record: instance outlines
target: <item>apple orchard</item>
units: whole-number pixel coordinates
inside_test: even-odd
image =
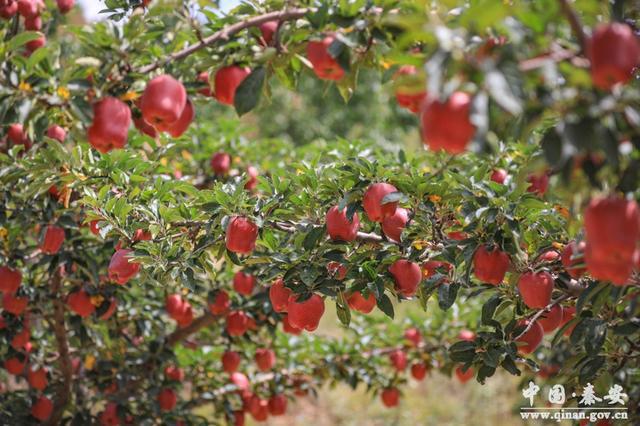
[[[490,380],[499,369],[537,383],[562,383],[570,392],[592,382],[601,394],[614,384],[624,387],[631,424],[640,421],[640,86],[636,75],[640,61],[640,8],[634,1],[542,0],[533,2],[471,1],[274,1],[244,3],[225,15],[204,8],[196,15],[192,1],[106,0],[103,21],[77,26],[68,18],[74,0],[0,0],[2,27],[0,55],[0,289],[2,296],[0,327],[0,424],[244,424],[246,416],[258,421],[285,414],[294,399],[311,397],[323,384],[340,382],[363,387],[390,410],[401,402],[406,383],[440,373],[473,387]],[[344,99],[345,118],[363,70],[373,72],[416,127],[421,150],[343,139],[302,146],[248,137],[204,111],[218,103],[242,116],[274,101],[276,83],[295,92],[302,76],[323,80],[327,91],[337,90]],[[331,309],[345,329],[340,339],[315,332],[321,319]],[[425,310],[400,322],[389,320],[407,303]],[[194,409],[209,405],[214,418],[201,418]]]

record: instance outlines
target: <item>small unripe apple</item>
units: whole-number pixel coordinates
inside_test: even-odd
[[[472,367],[469,368],[465,371],[463,371],[463,366],[458,366],[455,371],[455,374],[459,381],[464,384],[473,378],[475,374]]]
[[[387,183],[375,183],[369,186],[363,197],[363,207],[370,221],[375,222],[382,222],[384,218],[395,214],[398,203],[397,201],[382,204],[384,197],[391,193],[398,192],[396,187]]]
[[[336,59],[332,57],[328,50],[330,45],[334,42],[335,37],[330,35],[319,41],[309,41],[307,45],[307,58],[313,67],[313,70],[317,77],[321,79],[337,81],[342,79],[345,73],[344,69],[340,66]]]
[[[508,254],[502,251],[497,246],[490,250],[487,245],[483,245],[479,246],[474,255],[473,261],[474,269],[474,273],[478,280],[482,282],[497,285],[501,284],[508,269],[510,264],[510,260]]]
[[[407,355],[404,351],[400,349],[396,349],[389,354],[389,359],[392,365],[398,372],[402,372],[406,369],[408,360]]]
[[[14,269],[7,266],[2,266],[4,267],[0,267],[0,292],[14,293],[20,286],[22,278],[22,274],[18,269]]]
[[[389,271],[394,277],[396,291],[401,295],[405,297],[410,297],[414,296],[422,279],[422,272],[420,267],[417,263],[402,259],[398,259],[389,267]]]
[[[292,326],[289,321],[288,316],[287,314],[284,314],[282,318],[282,324],[283,332],[293,335],[299,335],[302,333],[302,329]]]
[[[234,290],[238,293],[246,296],[250,296],[253,291],[256,279],[253,275],[245,273],[242,271],[237,271],[234,276],[233,281]]]
[[[187,96],[186,91],[182,83],[169,75],[165,74],[153,78],[147,85],[140,99],[139,106],[145,121],[156,128],[161,131],[168,131],[180,118],[187,104]]]
[[[578,266],[584,263],[584,252],[587,244],[583,241],[578,242],[572,241],[566,245],[561,254],[561,262],[568,274],[573,278],[580,278],[586,271],[586,267]]]
[[[35,389],[42,391],[47,387],[48,383],[47,374],[47,370],[43,367],[35,369],[31,368],[28,369],[27,378],[30,386]]]
[[[230,306],[230,299],[226,291],[220,290],[216,292],[211,301],[208,305],[210,311],[212,315],[220,315],[225,314],[228,310]]]
[[[70,294],[67,298],[67,303],[70,309],[77,314],[83,318],[90,316],[95,310],[95,306],[92,304],[91,299],[88,293],[81,289]]]
[[[40,246],[41,251],[46,254],[52,255],[57,253],[60,249],[65,239],[65,233],[64,229],[54,225],[50,225],[46,228],[43,240]]]
[[[264,372],[268,371],[272,369],[276,362],[276,356],[274,351],[270,349],[262,348],[258,348],[255,353],[255,361],[257,365],[259,370]]]
[[[215,175],[221,176],[226,175],[229,171],[231,163],[231,156],[224,152],[217,152],[212,156],[210,161],[210,165]]]
[[[344,207],[341,212],[337,206],[333,206],[328,211],[326,215],[326,222],[327,232],[332,240],[350,242],[356,239],[360,223],[358,215],[355,211],[353,214],[352,221],[349,220],[347,216],[347,207]]]
[[[169,134],[174,138],[180,137],[188,128],[193,120],[195,116],[195,110],[193,104],[188,98],[182,113],[176,122],[171,123],[164,127]]]
[[[506,170],[499,168],[495,168],[492,172],[490,179],[494,182],[498,183],[499,184],[504,184],[508,176],[508,174]]]
[[[105,153],[118,148],[123,148],[127,142],[128,130],[131,123],[131,112],[128,105],[116,98],[111,97],[107,97],[94,104],[93,109],[94,116],[92,124],[88,129],[88,139],[90,144],[101,153]]]
[[[634,68],[639,65],[640,51],[640,42],[631,27],[624,23],[615,22],[599,25],[595,30],[587,46],[587,53],[591,63],[591,74],[594,86],[602,90],[609,90],[618,83],[626,83],[632,79]]]
[[[26,358],[17,356],[4,360],[4,366],[8,373],[15,375],[21,375],[26,365]]]
[[[227,249],[232,252],[242,254],[249,254],[254,250],[256,241],[258,234],[258,227],[248,218],[241,216],[233,216],[229,222],[227,227],[225,240]]]
[[[543,196],[546,192],[548,188],[549,180],[549,176],[546,170],[542,172],[528,175],[527,181],[531,185],[527,188],[527,192],[533,193],[539,196]]]
[[[171,411],[175,406],[177,402],[177,397],[174,390],[169,388],[163,388],[159,393],[157,398],[161,411]]]
[[[421,344],[422,340],[422,336],[420,332],[417,328],[413,327],[406,329],[404,333],[404,338],[410,342],[412,346],[418,346]]]
[[[533,352],[540,344],[543,338],[544,333],[542,328],[538,322],[534,322],[529,330],[516,340],[516,342],[525,343],[524,345],[518,345],[518,352],[522,354],[529,354]],[[528,327],[529,321],[520,321],[518,326]]]
[[[443,102],[436,98],[428,98],[421,112],[423,139],[424,143],[433,151],[443,150],[450,154],[458,154],[464,152],[477,130],[470,120],[470,111],[472,100],[469,94],[462,92],[454,92],[447,100]]]
[[[397,242],[401,242],[401,235],[403,230],[408,222],[409,218],[408,210],[398,207],[393,215],[387,216],[383,218],[382,223],[382,229],[385,235],[391,240]]]
[[[382,390],[381,399],[384,405],[389,408],[397,406],[399,403],[400,394],[398,389],[394,387],[389,387]]]
[[[376,299],[373,293],[369,292],[368,296],[365,298],[360,291],[353,291],[347,298],[347,302],[350,308],[365,314],[369,313],[373,310],[376,305]]]
[[[51,416],[53,409],[53,403],[50,399],[45,396],[40,396],[34,404],[31,409],[31,415],[37,419],[42,422],[46,421]]]
[[[268,406],[270,415],[275,416],[280,416],[286,414],[287,404],[287,399],[285,395],[281,394],[276,394],[271,397],[268,402]]]
[[[315,293],[309,298],[303,301],[298,302],[299,296],[295,294],[290,296],[287,309],[288,313],[288,319],[291,325],[296,328],[303,329],[310,332],[315,331],[325,310],[324,299]]]
[[[222,362],[223,370],[228,373],[233,373],[237,371],[241,362],[241,358],[239,353],[234,351],[225,351],[222,357]]]
[[[216,73],[214,78],[215,82],[215,91],[214,96],[221,104],[234,105],[235,95],[237,88],[242,82],[252,71],[247,67],[242,67],[233,65],[220,68]]]
[[[65,129],[60,126],[56,125],[52,125],[48,127],[46,134],[48,137],[56,140],[62,143],[64,142],[66,137],[66,133]]]
[[[559,327],[562,322],[562,307],[559,305],[554,305],[549,312],[544,312],[541,316],[536,322],[540,325],[545,333],[551,332],[555,330]]]
[[[165,377],[169,380],[180,382],[184,381],[184,372],[181,368],[174,365],[169,365],[165,367],[164,371]]]
[[[266,46],[271,45],[273,40],[273,37],[278,27],[278,21],[268,21],[258,26],[261,33],[262,38],[261,43]]]
[[[415,363],[410,367],[411,376],[415,379],[419,381],[421,381],[425,378],[427,373],[429,369],[426,363],[422,362],[418,362],[420,363]]]
[[[250,165],[247,169],[247,174],[249,178],[245,184],[244,189],[248,191],[253,191],[256,187],[258,182],[257,178],[258,176],[258,171],[255,167],[251,166]]]
[[[75,2],[75,0],[56,0],[57,5],[58,9],[61,14],[65,14],[69,12],[73,7]]]
[[[249,319],[245,313],[241,311],[232,311],[227,315],[226,320],[226,327],[227,333],[231,336],[240,336],[246,333],[249,327]]]
[[[140,264],[129,259],[129,257],[133,252],[127,249],[118,249],[113,255],[110,261],[108,269],[109,279],[121,285],[125,284],[137,274],[140,268]]]
[[[20,316],[26,308],[29,300],[27,297],[19,297],[12,293],[4,293],[3,299],[3,309],[8,312],[16,316]]]
[[[550,303],[552,291],[554,286],[554,281],[552,276],[546,271],[542,271],[540,272],[527,272],[521,275],[518,281],[518,289],[525,305],[530,308],[535,309],[544,308]]]
[[[416,78],[418,71],[416,67],[411,65],[404,65],[400,67],[395,75],[396,82],[395,89],[395,94],[397,102],[400,106],[409,110],[414,113],[418,113],[426,98],[426,92],[424,89],[424,83],[421,78]]]

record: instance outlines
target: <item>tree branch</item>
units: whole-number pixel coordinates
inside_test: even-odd
[[[584,32],[580,19],[575,11],[569,3],[569,0],[559,0],[561,10],[568,20],[574,34],[577,39],[582,51],[585,52],[587,45],[587,37]]]
[[[213,315],[206,311],[203,315],[194,320],[191,324],[187,326],[182,328],[178,328],[166,338],[166,346],[174,346],[181,341],[187,337],[199,331],[199,330],[212,324],[217,319]]]
[[[517,340],[529,331],[533,325],[544,313],[548,313],[552,308],[570,297],[567,293],[562,295],[553,301],[544,308],[535,313],[533,316],[528,319],[528,323],[524,330],[517,336],[513,340]]]
[[[56,425],[60,423],[64,410],[69,402],[71,394],[72,372],[72,368],[69,353],[69,348],[65,323],[65,304],[60,292],[62,277],[60,269],[57,266],[49,282],[53,299],[53,303],[54,309],[52,319],[53,330],[56,338],[58,348],[60,365],[60,370],[62,374],[62,385],[60,390],[56,393],[53,411],[51,416],[47,423],[49,425]]]
[[[226,40],[235,34],[247,28],[258,26],[266,22],[274,20],[283,21],[298,19],[302,17],[312,9],[306,8],[300,8],[290,10],[271,12],[253,17],[227,26],[196,43],[191,45],[160,60],[150,64],[141,67],[135,70],[136,73],[146,74],[159,68],[169,63],[183,59],[197,51],[210,45],[220,40]]]

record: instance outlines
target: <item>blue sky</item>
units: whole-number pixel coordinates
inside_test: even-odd
[[[84,14],[87,19],[92,20],[99,18],[100,16],[98,12],[104,8],[104,2],[101,0],[78,0],[78,2],[81,6],[83,10]],[[232,8],[236,6],[241,0],[220,0],[220,9],[223,11],[227,11]]]

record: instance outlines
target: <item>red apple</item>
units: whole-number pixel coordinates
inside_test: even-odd
[[[247,169],[247,174],[249,178],[245,184],[244,189],[249,191],[253,191],[256,187],[258,182],[257,178],[258,176],[258,171],[255,167],[251,166],[250,165]]]
[[[21,283],[22,278],[22,274],[18,269],[14,269],[7,266],[2,266],[4,267],[0,267],[0,291],[10,293],[14,293],[19,287]]]
[[[111,258],[108,269],[109,279],[114,282],[121,285],[125,284],[139,272],[140,264],[129,259],[129,257],[133,252],[127,249],[118,249]]]
[[[536,322],[534,322],[529,330],[516,340],[516,342],[525,343],[524,345],[518,345],[518,352],[522,354],[529,354],[533,352],[540,344],[543,338],[544,333],[541,325]],[[525,327],[529,325],[529,321],[520,321],[518,325]]]
[[[559,253],[555,250],[547,250],[545,251],[539,255],[537,260],[540,262],[545,262],[550,263],[555,262],[560,259],[560,253]]]
[[[530,185],[527,189],[527,192],[533,193],[539,196],[543,196],[546,192],[548,187],[549,181],[549,177],[547,171],[543,171],[538,173],[530,174],[527,179]]]
[[[10,142],[14,145],[30,145],[30,141],[29,141],[26,133],[23,128],[22,124],[14,123],[9,126],[7,130],[7,137]]]
[[[369,292],[368,296],[365,298],[360,291],[353,291],[347,298],[347,302],[350,308],[359,312],[366,314],[370,313],[376,305],[376,299],[373,293]]]
[[[272,44],[273,37],[278,27],[278,21],[268,21],[258,26],[262,36],[261,44],[267,46]]]
[[[19,356],[15,356],[4,361],[4,367],[10,374],[15,375],[21,375],[26,365],[26,358],[20,358]]]
[[[216,292],[211,301],[208,305],[210,311],[212,315],[221,315],[227,312],[230,306],[230,299],[226,291],[220,290]]]
[[[474,341],[476,336],[474,332],[470,330],[464,329],[459,332],[458,337],[460,340],[467,341]]]
[[[26,308],[29,300],[27,297],[19,297],[12,293],[4,293],[3,300],[3,307],[5,311],[10,313],[16,316],[20,316]]]
[[[39,15],[40,12],[39,7],[39,2],[36,0],[18,0],[18,12],[22,17],[27,18]]]
[[[406,329],[404,333],[404,338],[410,342],[411,342],[412,346],[418,346],[420,345],[422,341],[422,337],[421,333],[417,328],[413,327]]]
[[[537,272],[527,272],[521,275],[518,282],[518,289],[525,305],[533,309],[545,308],[551,302],[551,296],[554,285],[553,277],[547,271]]]
[[[273,416],[280,416],[286,414],[287,404],[287,399],[285,395],[281,394],[276,394],[271,397],[268,402],[269,413]]]
[[[475,374],[472,367],[469,368],[465,371],[463,371],[463,366],[458,366],[455,371],[456,376],[460,382],[464,384],[473,378]]]
[[[288,316],[287,314],[284,314],[282,318],[282,324],[283,332],[294,335],[299,335],[302,333],[302,329],[292,326],[289,321]]]
[[[422,272],[418,264],[404,259],[398,259],[389,267],[389,271],[394,277],[396,291],[401,295],[405,297],[410,297],[414,296],[422,279]]]
[[[228,373],[233,373],[237,371],[239,367],[241,360],[240,353],[233,351],[225,351],[222,357],[223,370]]]
[[[254,276],[250,274],[247,274],[241,271],[237,271],[234,276],[233,281],[234,290],[238,293],[246,296],[250,296],[252,294],[254,287],[256,281]]]
[[[58,9],[61,14],[65,14],[69,12],[73,7],[75,2],[75,0],[56,0],[57,5]]]
[[[545,333],[551,332],[555,330],[559,327],[562,322],[562,307],[559,305],[554,305],[549,312],[543,313],[541,317],[537,321],[540,325]]]
[[[203,88],[198,90],[198,94],[199,93],[204,96],[208,97],[212,97],[212,94],[209,81],[209,75],[207,71],[203,71],[198,74],[197,81],[205,84],[207,86]]]
[[[10,344],[16,351],[22,350],[30,346],[30,339],[31,335],[28,325],[24,324],[22,330],[14,335],[14,336],[11,340]]]
[[[426,92],[424,89],[424,82],[417,78],[418,71],[416,67],[411,65],[402,65],[395,74],[396,83],[395,88],[395,94],[397,102],[400,106],[409,110],[414,113],[418,113],[426,98]]]
[[[6,20],[11,19],[18,11],[18,5],[17,1],[12,1],[7,3],[2,7],[0,7],[0,17],[4,18]]]
[[[80,316],[84,318],[90,316],[95,310],[95,306],[92,304],[91,299],[88,293],[81,289],[69,294],[67,298],[67,303],[70,309],[74,312]]]
[[[382,223],[382,229],[385,235],[391,240],[397,242],[401,242],[401,236],[402,232],[406,225],[409,219],[408,210],[398,207],[393,215],[387,216],[383,218]]]
[[[167,125],[166,131],[174,138],[178,138],[186,131],[193,120],[195,116],[195,110],[191,101],[188,98],[186,104],[180,116],[177,121]]]
[[[173,126],[180,119],[187,104],[187,95],[183,84],[168,74],[163,74],[152,79],[147,85],[140,99],[139,106],[145,121],[160,131],[169,131]]]
[[[472,139],[476,130],[470,119],[471,96],[463,92],[454,92],[447,100],[443,102],[436,98],[427,98],[421,113],[421,117],[423,132],[423,141],[433,151],[443,150],[450,154],[458,154],[464,152]]]
[[[138,129],[140,133],[147,135],[150,137],[155,139],[159,134],[155,127],[146,122],[142,116],[134,117],[133,120],[134,126]]]
[[[214,96],[221,104],[234,105],[235,95],[237,88],[242,82],[252,71],[247,67],[242,67],[235,65],[221,67],[215,74],[215,91]]]
[[[31,409],[31,415],[38,420],[42,422],[46,421],[50,417],[53,410],[53,403],[50,399],[45,396],[40,396],[37,400],[33,405]]]
[[[231,383],[235,385],[240,391],[247,391],[249,388],[250,383],[249,382],[248,378],[242,373],[238,372],[235,372],[230,375],[230,379]]]
[[[255,353],[255,361],[257,365],[259,370],[265,372],[271,370],[274,366],[276,362],[276,356],[273,350],[262,348],[258,348]]]
[[[47,137],[54,139],[62,143],[65,141],[66,135],[66,130],[60,126],[56,125],[52,125],[50,126],[49,126],[46,133]]]
[[[506,170],[499,168],[493,170],[490,179],[494,182],[498,183],[499,184],[504,184],[508,176],[508,174]]]
[[[184,372],[181,368],[174,365],[169,365],[165,367],[164,371],[165,377],[169,380],[180,382],[184,381]]]
[[[141,241],[147,241],[152,240],[152,234],[148,231],[146,231],[142,229],[137,229],[134,233],[133,240],[134,242]]]
[[[211,158],[210,163],[211,167],[215,174],[219,176],[226,175],[229,171],[231,163],[231,157],[229,154],[222,152],[216,152]]]
[[[389,387],[382,390],[381,399],[384,405],[389,408],[397,406],[399,404],[399,400],[400,394],[398,389],[394,387]]]
[[[591,73],[594,86],[602,90],[609,90],[618,83],[626,83],[632,79],[634,69],[639,65],[640,51],[640,42],[631,27],[624,23],[613,22],[599,25],[594,32],[588,44],[587,53],[591,63]]]
[[[270,287],[269,292],[269,297],[274,311],[282,313],[287,311],[289,299],[292,293],[290,289],[286,288],[284,282],[281,278],[277,278]]]
[[[104,410],[100,413],[99,420],[101,426],[119,426],[121,421],[118,415],[117,408],[117,404],[113,402],[108,402]]]
[[[131,122],[131,112],[128,106],[117,98],[107,97],[94,104],[93,109],[94,116],[92,124],[88,129],[88,139],[90,144],[101,153],[105,153],[117,148],[122,148],[126,145],[128,132]]]
[[[376,183],[369,186],[363,197],[363,206],[368,218],[373,222],[382,222],[384,218],[395,214],[398,203],[397,201],[382,204],[384,197],[391,193],[398,192],[396,187],[387,183]]]
[[[401,349],[397,349],[390,352],[389,357],[391,364],[398,372],[402,372],[406,369],[408,360],[405,352]]]
[[[508,255],[497,247],[490,249],[488,245],[484,244],[479,246],[474,255],[473,261],[474,269],[474,273],[477,279],[482,282],[497,285],[501,284],[508,269],[510,264],[510,260]]]
[[[326,227],[330,238],[335,241],[343,241],[350,242],[356,239],[360,223],[358,215],[355,211],[351,222],[347,216],[347,208],[345,207],[340,211],[337,206],[333,206],[328,211],[326,215]]]
[[[177,398],[174,390],[169,388],[164,388],[158,394],[157,398],[161,411],[171,411],[175,406],[177,402]]]
[[[245,313],[241,311],[232,311],[227,315],[226,320],[226,327],[227,333],[231,336],[240,336],[244,334],[248,330],[249,326],[249,319]]]
[[[420,363],[414,363],[411,367],[410,371],[413,378],[419,381],[421,381],[425,378],[427,373],[429,369],[426,363],[422,362],[418,362]]]
[[[29,367],[27,374],[27,378],[30,386],[37,390],[43,391],[47,387],[48,383],[47,374],[47,370],[43,367],[35,369]]]
[[[241,216],[233,216],[229,222],[226,232],[226,247],[229,251],[241,254],[249,254],[254,250],[256,241],[258,234],[258,227],[248,218]]]
[[[39,34],[41,35],[37,38],[26,43],[25,45],[28,53],[27,56],[31,53],[44,46],[45,45],[47,40],[44,34]]]
[[[58,253],[65,239],[65,233],[64,229],[54,225],[50,225],[46,228],[43,240],[40,246],[41,251],[46,254],[52,255]]]
[[[346,276],[348,271],[346,267],[342,264],[338,262],[332,261],[327,264],[327,271],[329,272],[330,276],[338,280],[343,280]]]
[[[288,320],[293,327],[312,332],[316,329],[325,310],[324,299],[317,294],[313,294],[311,297],[303,301],[297,302],[300,299],[299,295],[292,295],[290,296],[287,309],[288,313]]]
[[[573,305],[569,307],[562,307],[562,321],[559,327],[563,327],[567,323],[575,318],[576,309]],[[570,336],[576,324],[575,324],[565,329],[564,334],[566,336]]]
[[[326,80],[332,80],[337,81],[342,79],[345,73],[343,69],[336,60],[329,52],[329,46],[334,42],[335,37],[330,35],[319,41],[309,41],[307,45],[307,58],[312,65],[314,72],[318,78]]]
[[[42,27],[42,21],[40,16],[38,15],[34,15],[24,19],[24,24],[25,30],[32,31],[40,31]]]
[[[568,274],[572,277],[578,279],[586,272],[586,267],[578,266],[584,263],[584,252],[587,244],[583,241],[578,242],[574,241],[570,241],[564,248],[561,255],[561,262]]]
[[[265,421],[268,417],[268,400],[263,399],[256,395],[253,395],[249,403],[249,411],[252,416],[257,422],[261,422]]]

